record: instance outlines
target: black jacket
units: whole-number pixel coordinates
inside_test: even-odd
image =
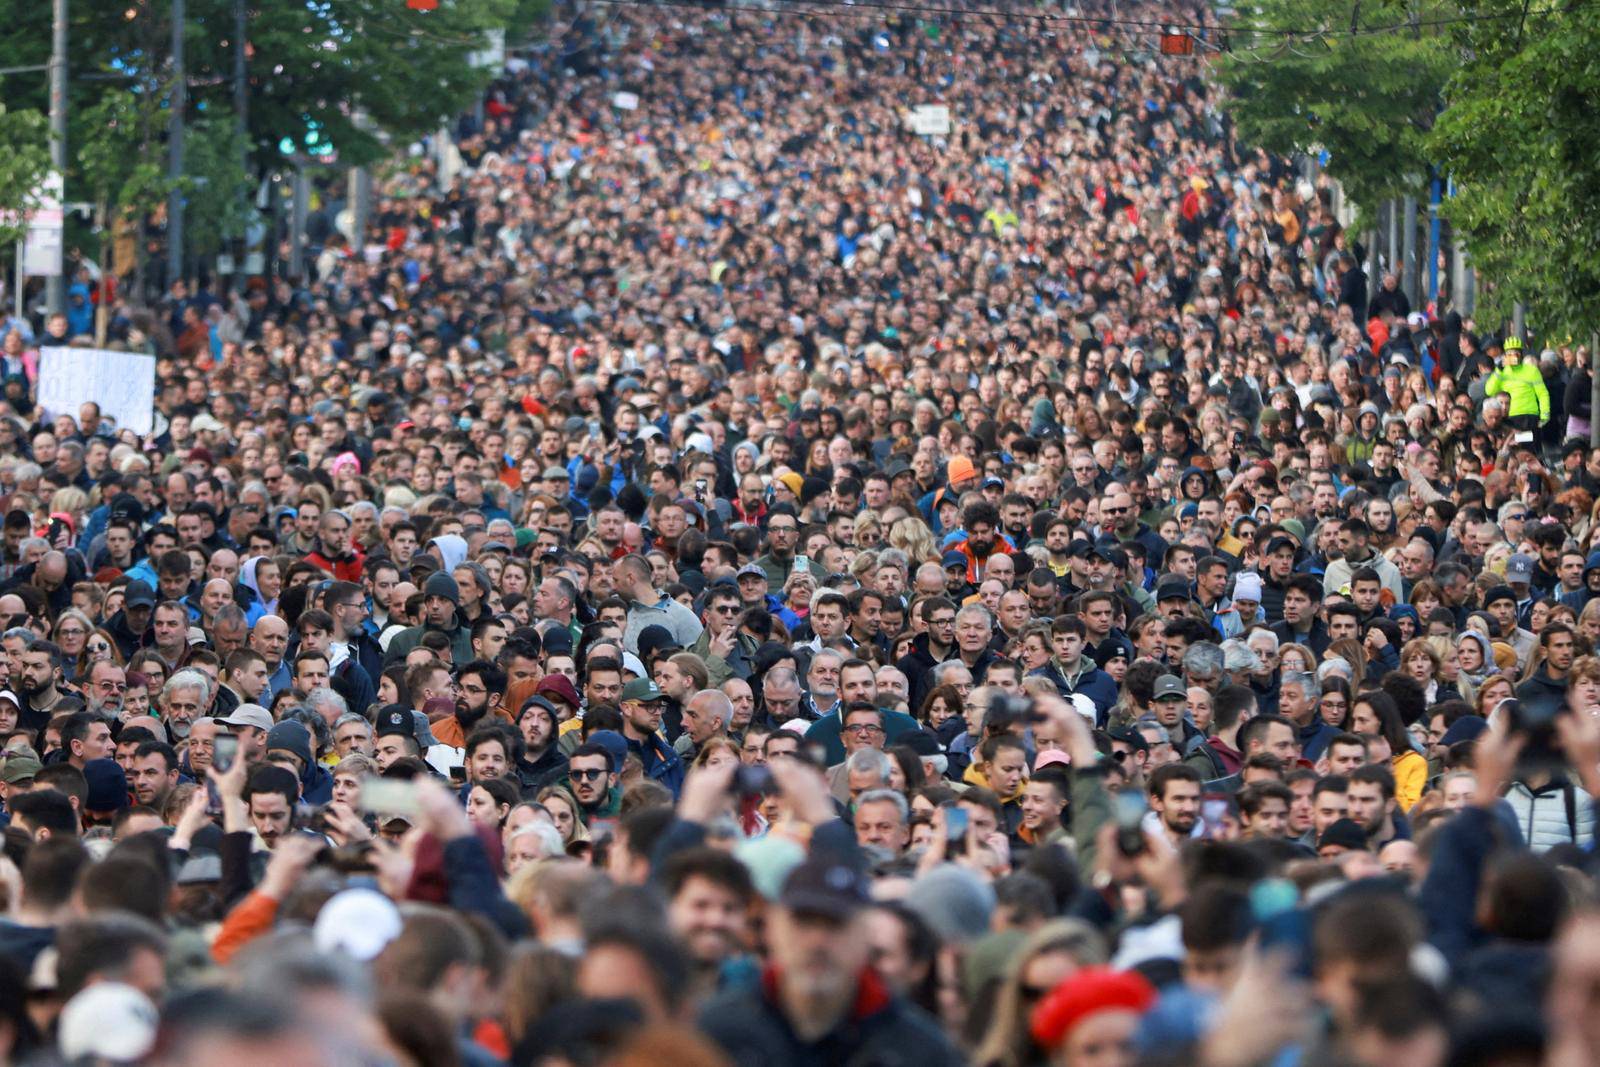
[[[936,659],[929,649],[928,634],[919,634],[913,641],[912,651],[898,661],[896,666],[908,679],[908,705],[914,715],[932,688],[930,673],[942,660]],[[955,658],[957,654],[956,647],[952,644],[946,659]]]
[[[890,993],[873,971],[864,972],[859,982],[856,1000],[846,1020],[814,1043],[803,1040],[793,1029],[777,1003],[776,974],[769,969],[757,987],[726,992],[709,1002],[700,1014],[699,1027],[723,1050],[736,1067],[812,1067],[819,1064],[840,1067],[951,1067],[967,1062],[933,1019],[903,999]]]

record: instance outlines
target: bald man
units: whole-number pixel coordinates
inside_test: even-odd
[[[269,673],[267,692],[263,694],[263,703],[270,706],[272,698],[281,690],[290,686],[292,682],[292,669],[283,657],[288,645],[289,629],[284,619],[275,615],[266,615],[259,618],[251,629],[249,642],[252,649],[262,655]]]
[[[14,575],[0,587],[0,592],[9,592],[29,585],[44,596],[49,606],[51,617],[56,616],[71,606],[71,586],[76,578],[81,578],[81,572],[75,575],[67,557],[62,551],[48,550],[35,562],[18,568]]]

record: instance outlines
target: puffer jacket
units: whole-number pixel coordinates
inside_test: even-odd
[[[1584,790],[1563,777],[1557,777],[1536,791],[1521,781],[1514,783],[1504,797],[1529,848],[1540,854],[1560,844],[1574,844],[1587,849],[1593,840],[1595,826],[1592,800]]]

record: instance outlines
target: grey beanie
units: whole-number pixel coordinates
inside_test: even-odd
[[[915,879],[906,894],[903,902],[924,920],[945,943],[962,943],[988,935],[997,902],[993,887],[973,872],[951,863],[946,863]]]
[[[423,592],[425,597],[439,596],[447,599],[454,605],[459,606],[459,600],[460,594],[458,584],[450,574],[441,570],[430,574],[424,583]]]

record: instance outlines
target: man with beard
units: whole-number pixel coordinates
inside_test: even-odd
[[[455,709],[454,715],[432,724],[433,736],[438,743],[454,747],[462,747],[467,737],[499,703],[507,688],[507,674],[493,663],[483,660],[476,660],[468,663],[459,670],[456,686]]]
[[[940,1067],[965,1062],[935,1021],[888,989],[869,964],[873,946],[865,925],[871,899],[865,877],[845,859],[828,850],[817,850],[786,879],[779,901],[768,910],[767,931],[770,948],[770,980],[733,987],[703,1007],[698,1026],[737,1062],[788,1063],[817,1062],[862,1063],[904,1062],[910,1049],[924,1067]]]
[[[700,994],[714,993],[725,963],[748,952],[745,942],[755,890],[747,867],[725,850],[703,846],[684,850],[672,856],[663,867],[662,882],[668,898],[667,918],[671,930],[686,946],[693,969],[693,979]]]
[[[156,598],[154,590],[147,582],[135,579],[126,585],[122,608],[107,620],[104,627],[114,640],[124,658],[131,657],[134,652],[148,644],[150,639],[149,629]]]
[[[1183,763],[1170,763],[1157,768],[1147,780],[1150,805],[1155,817],[1155,826],[1146,826],[1152,830],[1159,829],[1174,849],[1181,848],[1194,831],[1199,818],[1202,777],[1199,771]]]
[[[639,757],[646,777],[667,787],[676,798],[684,782],[685,770],[682,760],[660,734],[665,694],[648,678],[633,680],[623,687],[620,697],[620,707],[623,717],[623,735],[630,751]]]
[[[170,739],[174,744],[186,738],[194,721],[200,717],[202,710],[210,706],[212,693],[210,679],[199,670],[185,669],[174,674],[163,687],[160,698],[160,710]]]
[[[993,505],[981,500],[968,506],[963,515],[965,537],[946,546],[946,553],[960,553],[967,561],[967,582],[975,584],[983,579],[990,556],[996,553],[1010,555],[1015,550],[998,537],[999,515]]]
[[[180,775],[179,758],[176,751],[172,746],[160,741],[142,743],[135,752],[132,769],[127,775],[129,783],[138,804],[162,811],[172,791],[178,784]]]
[[[1349,776],[1346,796],[1348,817],[1359,825],[1367,837],[1369,847],[1375,852],[1394,839],[1410,839],[1410,832],[1403,815],[1397,817],[1396,810],[1394,777],[1388,768],[1374,763],[1359,768]]]
[[[557,743],[558,716],[554,704],[543,696],[536,695],[528,698],[518,710],[515,724],[523,742],[523,749],[514,771],[525,795],[531,795],[548,785],[558,782],[567,769],[567,762]]]
[[[23,730],[38,731],[55,715],[81,710],[85,704],[79,696],[59,687],[63,654],[55,643],[36,638],[24,648],[20,656],[18,691],[24,702],[17,725]]]
[[[123,698],[127,688],[125,669],[109,659],[96,660],[91,667],[85,688],[87,695],[87,709],[108,721],[121,718]]]
[[[578,747],[567,759],[567,785],[579,805],[584,823],[593,831],[599,821],[616,819],[620,805],[621,789],[613,785],[617,769],[609,749],[591,740]]]

